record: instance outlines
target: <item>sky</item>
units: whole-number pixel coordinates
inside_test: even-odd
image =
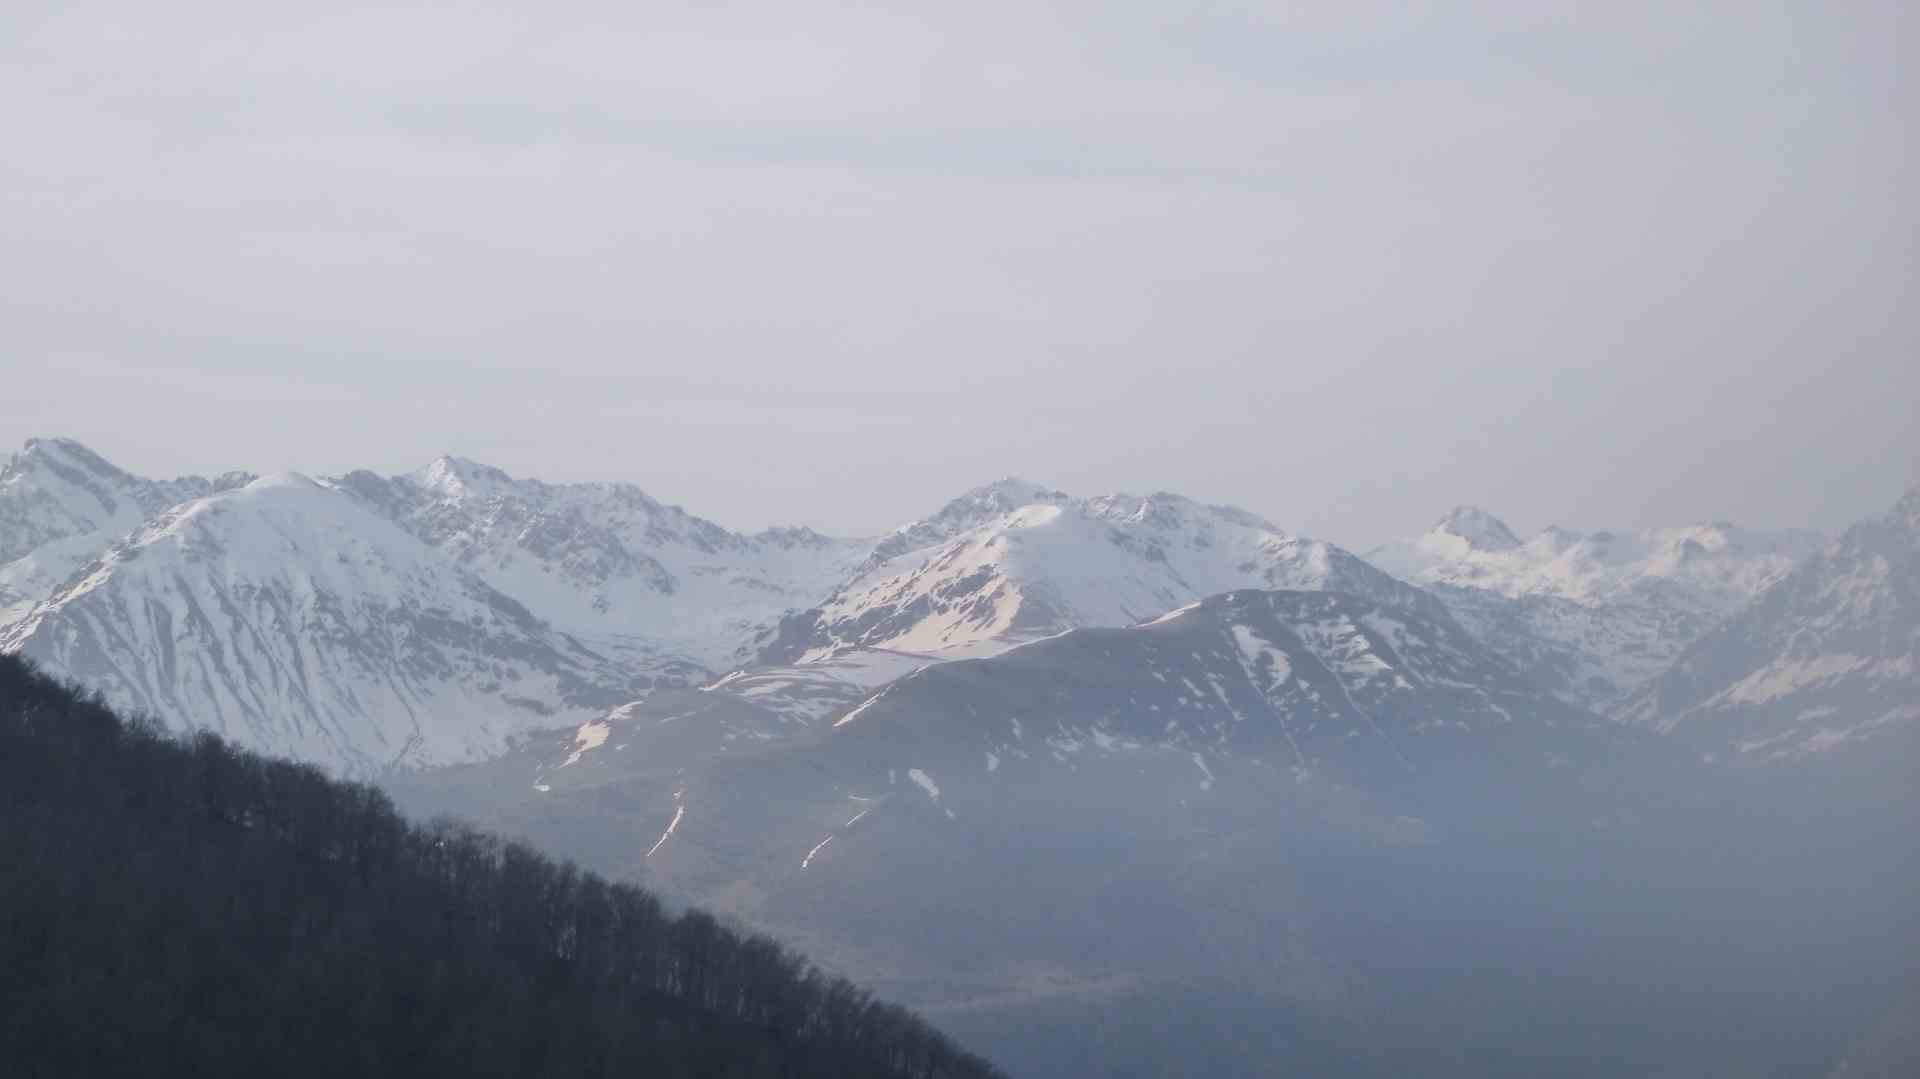
[[[1005,474],[1080,492],[1170,490],[1253,509],[1292,530],[1360,547],[1420,530],[1455,503],[1486,505],[1515,527],[1642,528],[1708,519],[1834,529],[1884,508],[1920,476],[1920,235],[1913,164],[1920,16],[1887,2],[1139,3],[803,4],[9,2],[0,23],[0,446],[43,435],[75,436],[134,472],[408,470],[449,452],[552,481],[620,479],[735,528],[795,522],[842,534],[883,531]]]

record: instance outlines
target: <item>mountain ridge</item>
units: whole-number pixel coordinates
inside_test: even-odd
[[[1856,524],[1820,552],[1764,591],[1750,606],[1693,644],[1662,677],[1648,684],[1629,703],[1627,715],[1733,756],[1780,759],[1816,753],[1920,728],[1920,487],[1908,491],[1883,514]]]
[[[0,632],[0,646],[101,691],[115,704],[162,720],[176,729],[207,726],[256,745],[365,774],[407,759],[441,763],[498,753],[512,736],[533,727],[597,713],[664,680],[681,681],[691,673],[668,660],[649,673],[620,665],[541,623],[524,606],[448,562],[337,488],[298,474],[283,473],[180,504],[150,519],[69,578],[24,619]]]
[[[897,530],[859,570],[818,607],[789,618],[763,640],[758,660],[770,664],[806,662],[849,648],[894,649],[922,653],[1016,643],[1084,626],[1123,626],[1149,620],[1173,608],[1236,588],[1316,588],[1351,591],[1437,612],[1437,603],[1418,589],[1393,579],[1335,545],[1290,535],[1256,515],[1233,507],[1210,506],[1166,492],[1149,495],[1109,494],[1081,498],[1021,481],[1003,481],[969,492],[926,520]]]
[[[1817,549],[1822,537],[1802,530],[1752,530],[1721,522],[1626,532],[1576,532],[1552,526],[1523,541],[1487,511],[1464,506],[1447,514],[1422,536],[1374,547],[1364,556],[1388,572],[1430,590],[1479,636],[1533,666],[1542,683],[1569,700],[1603,712],[1615,711],[1637,689],[1659,675],[1694,641],[1737,611]]]

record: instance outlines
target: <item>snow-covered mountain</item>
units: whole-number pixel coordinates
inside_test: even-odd
[[[816,604],[872,550],[872,542],[829,538],[801,527],[740,534],[653,499],[632,485],[620,483],[545,484],[460,458],[442,457],[420,470],[391,478],[357,471],[337,481],[421,540],[440,550],[544,619],[615,653],[664,652],[685,656],[713,671],[739,665],[743,646],[760,630],[787,612]]]
[[[0,635],[0,650],[21,653],[62,676],[103,692],[113,703],[180,728],[211,728],[254,748],[366,773],[397,763],[441,763],[482,758],[503,751],[511,737],[533,728],[577,721],[644,693],[655,683],[700,676],[696,669],[668,663],[653,671],[614,661],[547,627],[520,605],[334,487],[288,473],[165,509],[115,543]]]
[[[1862,744],[1887,735],[1920,733],[1920,489],[1914,489],[1883,516],[1856,524],[1826,549],[1771,586],[1739,614],[1692,645],[1675,665],[1630,700],[1626,715],[1715,748],[1754,759],[1783,758]]]
[[[147,517],[185,500],[244,485],[254,477],[247,473],[229,473],[210,480],[192,475],[170,481],[149,480],[121,470],[76,441],[56,439],[30,439],[0,467],[0,628],[18,621],[54,588],[116,539],[138,527]]]
[[[1420,537],[1375,548],[1364,555],[1374,565],[1432,591],[1471,631],[1530,670],[1542,684],[1585,706],[1608,711],[1671,664],[1680,652],[1818,549],[1822,538],[1807,531],[1753,531],[1722,522],[1628,533],[1608,532],[1576,533],[1552,527],[1523,542],[1499,519],[1478,508],[1462,507],[1450,512]]]
[[[1017,480],[1004,480],[956,498],[933,517],[906,526],[881,541],[870,560],[818,608],[786,620],[761,652],[766,663],[805,662],[853,648],[880,648],[932,655],[959,649],[974,655],[1080,627],[1132,625],[1217,593],[1243,588],[1339,590],[1436,614],[1442,610],[1432,598],[1330,544],[1296,537],[1243,510],[1202,504],[1167,492],[1143,497],[1117,494],[1082,499]]]
[[[988,656],[1078,628],[1134,626],[1213,595],[1252,589],[1342,592],[1464,628],[1534,680],[1577,704],[1609,707],[1668,667],[1682,650],[1789,570],[1814,542],[1806,533],[1757,533],[1719,524],[1632,534],[1545,532],[1524,542],[1484,510],[1456,509],[1424,536],[1371,554],[1410,584],[1333,545],[1293,536],[1253,514],[1164,493],[1083,498],[1011,478],[976,489],[876,541],[828,538],[804,529],[736,533],[621,483],[548,484],[449,456],[409,474],[249,485],[249,474],[155,482],[128,473],[68,439],[33,439],[0,470],[0,643],[172,722],[219,726],[258,746],[363,768],[397,759],[414,764],[469,758],[532,724],[569,722],[574,709],[620,703],[645,716],[718,709],[714,737],[766,741],[811,728],[922,666]],[[259,624],[287,625],[288,610],[327,633],[266,646]],[[654,687],[702,684],[723,670],[735,671],[701,697],[643,702]],[[394,625],[414,624],[406,639],[438,657],[385,659]],[[236,660],[247,648],[285,664],[285,677]],[[476,635],[453,635],[445,611],[486,627]],[[341,686],[324,689],[319,672],[340,672]],[[489,669],[503,655],[525,661]]]
[[[596,714],[665,686],[693,685],[740,665],[752,641],[783,614],[818,603],[872,552],[872,542],[831,539],[801,528],[735,533],[620,483],[551,485],[450,456],[395,478],[360,471],[336,480],[283,480],[254,489],[249,474],[155,482],[132,475],[70,440],[38,439],[7,462],[0,484],[0,645],[172,724],[214,727],[251,746],[362,771],[393,764],[431,766],[499,749],[507,736],[532,726],[578,723],[577,708]],[[784,719],[817,717],[865,690],[823,669],[757,676],[758,691],[776,688]],[[420,654],[391,658],[389,636],[402,623]],[[263,623],[326,631],[282,640],[260,632]],[[488,627],[454,641],[445,612]],[[861,677],[892,677],[906,665],[883,656]],[[478,673],[501,655],[519,655],[527,662]]]

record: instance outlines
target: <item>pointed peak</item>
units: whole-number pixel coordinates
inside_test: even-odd
[[[968,490],[958,501],[989,502],[1011,506],[1015,506],[1038,502],[1055,502],[1065,500],[1068,496],[1063,492],[1057,491],[1018,477],[1008,476]]]
[[[833,539],[807,526],[773,526],[747,537],[752,541],[786,550],[799,549],[816,549],[835,543]]]
[[[303,490],[318,490],[325,489],[325,485],[302,473],[291,471],[286,471],[264,475],[254,478],[239,489],[245,491],[261,491],[281,489]]]
[[[1474,549],[1489,551],[1509,550],[1520,546],[1520,542],[1506,524],[1490,513],[1477,507],[1462,505],[1450,511],[1431,528],[1429,532],[1452,536],[1465,541]]]
[[[128,474],[77,440],[57,437],[53,438],[28,438],[16,459],[17,463],[45,462],[55,467],[77,468],[98,476],[118,478],[131,478]]]
[[[1069,494],[1015,477],[1004,477],[992,482],[972,488],[947,503],[930,521],[974,520],[983,516],[996,515],[1036,504],[1061,504],[1071,501]],[[897,531],[906,531],[926,522],[914,522]]]
[[[444,454],[411,474],[410,478],[420,485],[449,495],[468,494],[482,494],[494,489],[513,486],[515,481],[508,473],[492,466],[449,454]]]
[[[1256,528],[1283,537],[1288,536],[1287,531],[1267,518],[1239,507],[1227,504],[1210,504],[1206,508],[1218,517],[1231,523],[1245,527]]]

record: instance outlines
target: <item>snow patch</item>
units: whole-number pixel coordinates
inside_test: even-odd
[[[832,842],[835,837],[830,834],[813,847],[805,856],[800,866],[802,870],[807,869],[816,855],[826,846]]]
[[[926,792],[929,798],[937,801],[940,797],[940,788],[927,773],[917,768],[913,768],[908,771],[909,778],[917,785]]]
[[[664,832],[644,857],[650,859],[667,841],[674,833],[684,817],[686,809],[684,805],[676,805],[674,816]]]
[[[886,696],[892,687],[890,686],[869,698],[835,722],[833,726],[837,728],[847,725]]]
[[[570,755],[559,767],[564,768],[577,763],[584,754],[600,747],[607,741],[611,731],[610,725],[603,721],[585,723],[576,731],[575,748]]]
[[[1200,789],[1205,792],[1210,790],[1216,778],[1199,752],[1190,753],[1192,761],[1201,772],[1204,777],[1200,784]]]

